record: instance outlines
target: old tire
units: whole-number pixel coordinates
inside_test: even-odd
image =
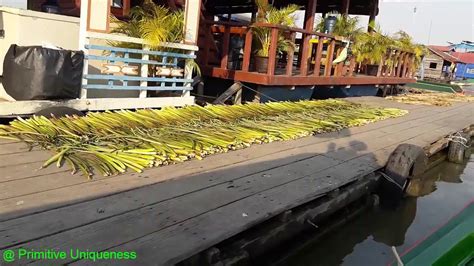
[[[51,107],[43,109],[35,113],[36,116],[44,116],[49,118],[53,117],[57,118],[76,115],[77,116],[82,116],[86,115],[82,112],[73,108],[61,106],[57,106],[55,107]]]
[[[400,184],[404,184],[407,179],[411,178],[415,178],[426,171],[428,159],[424,151],[421,147],[415,145],[409,144],[400,144],[392,153],[386,165],[385,169],[385,173],[391,177]]]
[[[415,178],[421,174],[424,173],[427,167],[427,156],[422,148],[411,144],[400,144],[391,154],[385,167],[383,176],[380,180],[379,187],[379,191],[382,205],[393,207],[398,205],[398,204],[404,195],[410,179]]]
[[[458,163],[460,164],[463,163],[465,158],[469,152],[469,148],[471,144],[471,140],[469,135],[465,133],[460,133],[459,136],[460,138],[455,139],[451,141],[450,141],[448,149],[448,157],[447,157],[449,162]],[[464,139],[468,141],[466,141],[462,140]]]

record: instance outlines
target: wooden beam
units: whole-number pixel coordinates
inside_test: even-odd
[[[371,0],[371,3],[369,17],[369,22],[368,31],[371,32],[374,30],[370,27],[370,23],[375,20],[377,14],[378,8],[378,0]]]
[[[349,12],[350,0],[342,0],[341,10],[340,13],[346,16],[350,13]]]
[[[226,100],[228,100],[233,95],[242,89],[242,85],[240,82],[236,82],[231,86],[222,94],[215,100],[214,100],[213,104],[224,104]]]
[[[317,46],[316,51],[315,63],[313,75],[315,76],[319,76],[320,75],[320,71],[322,54],[323,47],[325,38],[321,37],[319,37]]]
[[[295,76],[277,75],[270,76],[266,74],[251,72],[246,72],[238,70],[229,70],[213,67],[201,68],[204,74],[209,76],[226,79],[251,83],[262,85],[288,86],[311,85],[332,85],[336,86],[340,85],[344,86],[349,85],[373,85],[377,84],[381,85],[390,84],[403,84],[416,82],[416,79],[412,78],[386,77],[364,76],[356,76],[336,77],[332,76],[326,77],[322,76],[318,77],[312,76],[305,76],[297,75]]]
[[[252,49],[252,41],[253,37],[252,34],[252,30],[250,27],[247,32],[245,37],[244,50],[243,59],[242,70],[245,71],[249,71],[250,60]]]
[[[279,30],[276,28],[272,28],[271,33],[271,42],[269,50],[268,64],[267,73],[270,76],[274,75],[275,68],[276,66],[277,48],[278,38],[278,34]]]
[[[332,63],[334,54],[335,46],[335,40],[331,40],[331,41],[328,48],[326,60],[325,72],[325,76],[331,76],[332,68]]]
[[[305,10],[304,29],[308,31],[313,31],[314,27],[315,16],[317,3],[317,0],[306,0],[308,1]]]
[[[292,46],[290,46],[289,50],[287,53],[287,57],[286,74],[291,77],[293,70],[294,50]],[[290,37],[293,42],[295,42],[295,38],[296,34],[294,31],[292,34],[291,32],[291,37]]]
[[[229,47],[230,43],[230,27],[226,27],[224,33],[222,47],[221,52],[222,50],[221,64],[221,68],[222,68],[226,69],[228,64]]]

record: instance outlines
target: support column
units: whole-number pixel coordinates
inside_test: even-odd
[[[371,2],[369,18],[369,25],[373,20],[374,22],[377,14],[378,9],[378,5],[379,1],[377,0],[372,0]],[[370,33],[373,29],[369,26],[368,29],[368,30]]]
[[[199,27],[199,23],[201,8],[201,0],[186,0],[185,7],[185,22],[184,20],[185,39],[184,43],[188,44],[197,45],[198,33]]]
[[[342,4],[340,13],[343,15],[347,16],[349,13],[350,0],[342,0]]]
[[[308,0],[308,2],[306,6],[304,22],[304,29],[310,31],[312,31],[314,27],[315,14],[316,12],[317,0]]]
[[[184,42],[186,44],[197,45],[198,36],[199,30],[201,10],[201,0],[186,0],[185,5],[185,10],[184,31],[185,35]],[[185,78],[192,79],[191,62],[187,62],[185,68]],[[184,90],[182,95],[186,97],[190,96],[190,90]],[[194,51],[188,51],[188,55],[194,55]],[[188,83],[184,86],[191,87],[191,83]]]
[[[304,76],[307,75],[309,67],[308,66],[308,60],[310,56],[309,51],[309,43],[311,36],[310,34],[303,34],[302,39],[302,43],[300,47],[299,55],[300,67],[300,74]],[[317,2],[317,0],[308,0],[306,7],[305,13],[304,24],[304,29],[307,31],[314,31],[314,24]]]

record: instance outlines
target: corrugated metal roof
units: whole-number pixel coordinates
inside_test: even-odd
[[[454,63],[461,61],[456,57],[449,54],[433,47],[434,46],[429,46],[428,49],[432,52],[439,56],[444,60]]]
[[[460,62],[468,64],[474,64],[474,53],[469,53],[457,52],[453,52],[450,54],[458,58]]]

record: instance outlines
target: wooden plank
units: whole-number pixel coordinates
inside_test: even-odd
[[[335,40],[331,40],[330,44],[329,44],[326,61],[325,70],[325,76],[331,76],[332,68],[332,63],[334,54],[335,44]]]
[[[3,198],[11,198],[44,191],[67,187],[69,185],[82,183],[85,179],[81,176],[67,176],[67,170],[50,167],[37,172],[32,169],[39,169],[41,162],[35,166],[25,167],[21,169],[13,168],[7,169],[6,174],[2,177],[6,179],[2,182],[18,179],[26,179],[15,182],[10,182],[4,185]],[[348,139],[349,133],[345,130],[338,132],[322,134],[316,136],[316,140],[312,140],[314,137],[299,140],[300,144],[293,143],[293,149],[304,147],[309,150],[313,148],[317,149],[324,148],[324,146],[319,147],[314,147],[314,144],[327,142],[326,139],[330,138],[341,139],[343,144],[347,145],[351,144],[343,139]],[[381,137],[386,133],[383,121],[377,123],[378,127],[376,134],[370,133],[367,137],[363,134],[359,137],[366,139]],[[412,120],[401,123],[397,123],[396,121],[392,121],[393,126],[400,125],[396,130],[403,130],[409,126],[416,125],[420,118],[414,115]],[[231,162],[235,164],[242,162],[245,158],[250,159],[248,155],[260,155],[251,151],[243,150],[234,153],[241,153],[241,156],[233,156],[241,158]],[[268,150],[268,145],[263,149],[270,153],[284,152],[289,155],[286,143],[277,146],[285,149],[281,151],[274,150],[272,151]],[[25,186],[27,182],[41,184],[36,186]],[[51,174],[57,172],[66,172],[59,174]],[[20,169],[20,176],[13,173],[17,173]],[[255,160],[260,157],[257,156],[251,159]],[[358,135],[357,131],[350,134]],[[372,124],[363,127],[369,128]],[[420,111],[417,115],[425,113]],[[281,159],[287,155],[281,155]],[[263,157],[270,157],[266,156],[262,152]],[[370,132],[369,129],[363,132]],[[215,164],[215,167],[220,166]],[[132,172],[131,176],[135,175]],[[61,175],[64,178],[60,179]],[[363,128],[356,128],[356,130]]]
[[[230,27],[226,27],[223,37],[222,47],[221,52],[222,54],[221,61],[220,65],[222,69],[227,69],[229,52],[230,38]]]
[[[224,104],[227,99],[228,99],[238,91],[242,89],[242,85],[240,82],[236,82],[232,85],[223,93],[215,100],[214,100],[213,104]]]
[[[279,178],[283,178],[282,182],[291,176],[291,178],[306,175],[315,174],[311,172],[316,163],[320,167],[329,167],[331,163],[326,160],[326,156],[321,157],[317,156],[307,160],[302,161],[286,166],[281,169],[275,169],[263,174],[264,177],[271,177],[271,181],[264,178],[262,179],[262,174],[248,177],[235,181],[229,186],[229,182],[221,185],[222,189],[215,187],[207,193],[196,193],[186,200],[177,201],[178,205],[170,204],[161,204],[163,207],[158,206],[143,208],[135,214],[127,214],[117,219],[123,223],[131,223],[129,219],[136,219],[136,217],[155,217],[156,215],[149,212],[156,212],[159,210],[162,215],[166,216],[168,211],[173,214],[173,210],[181,209],[186,206],[195,205],[192,211],[196,211],[197,205],[195,204],[201,200],[207,201],[202,205],[212,208],[216,201],[212,199],[216,197],[223,198],[227,198],[230,194],[235,193],[236,190],[228,188],[238,188],[239,193],[251,190],[258,192],[260,190],[255,190],[256,185],[255,182],[261,182],[261,185],[268,185],[269,182],[273,182]],[[96,232],[105,232],[113,228],[120,228],[119,225],[111,227],[99,221],[100,225],[86,226],[91,227],[92,233],[83,228],[77,230],[80,234],[80,236],[69,237],[65,237],[61,234],[53,237],[52,243],[58,243],[63,239],[75,242],[73,243],[65,243],[58,246],[53,246],[59,248],[72,245],[76,248],[83,248],[88,243],[92,243],[97,242],[90,239],[82,239],[85,238],[96,238]],[[107,237],[107,244],[113,245],[117,242],[124,241],[133,229],[129,229],[121,235],[115,233]],[[141,226],[135,229],[142,234],[150,227],[149,230],[153,230],[154,222],[146,224],[140,222]],[[163,227],[166,227],[170,220],[178,220],[179,218],[167,216],[163,222]],[[34,247],[36,242],[40,242],[43,245],[50,245],[47,243],[43,243],[44,239],[28,244]],[[79,241],[83,243],[78,246],[76,241],[79,237],[83,240]],[[223,194],[219,197],[218,191],[222,191]],[[101,250],[101,247],[93,247],[91,248]],[[252,180],[253,185],[249,185],[249,180]],[[379,141],[387,145],[381,138]],[[182,215],[182,212],[178,212],[177,216]],[[282,170],[286,167],[289,170]],[[337,159],[333,162],[337,164]],[[227,190],[223,188],[227,186]],[[180,218],[186,220],[188,218]],[[219,203],[224,205],[224,202]]]
[[[317,77],[318,76],[320,75],[320,71],[322,54],[324,43],[325,38],[319,38],[316,50],[315,63],[313,75]]]
[[[278,34],[279,30],[276,28],[272,28],[271,33],[271,43],[269,49],[268,66],[267,71],[267,75],[272,76],[274,75],[276,65],[277,61],[277,52],[278,38]]]
[[[21,142],[12,140],[11,142],[7,142],[3,143],[0,144],[0,155],[4,155],[18,153],[30,151],[28,150],[30,149],[25,143]]]
[[[209,247],[240,232],[256,224],[287,210],[315,199],[334,189],[383,167],[388,159],[389,155],[398,145],[397,144],[378,150],[370,154],[362,156],[343,164],[334,167],[328,170],[306,176],[295,181],[262,192],[203,214],[194,218],[158,231],[114,248],[111,250],[135,250],[139,254],[137,262],[142,263],[158,262],[164,264],[173,264],[197,253],[205,247]],[[409,142],[423,146],[427,142],[413,137]],[[75,265],[83,265],[85,261],[79,261]],[[195,234],[181,233],[188,230]]]
[[[290,46],[288,51],[287,54],[287,60],[286,71],[286,75],[291,76],[293,75],[293,68],[294,54],[294,50],[292,46]],[[293,43],[295,42],[295,39],[296,33],[292,32],[290,38]]]
[[[398,60],[395,74],[397,78],[398,77],[401,77],[401,72],[405,56],[406,53],[405,52],[401,52],[399,58],[398,56]]]
[[[194,105],[194,97],[189,96],[187,97],[165,97],[141,98],[98,98],[78,99],[59,101],[38,100],[30,101],[8,102],[4,102],[0,103],[0,116],[13,116],[29,114],[33,114],[43,109],[50,107],[61,106],[70,107],[78,110],[85,111],[118,110],[125,109],[148,108],[156,108],[168,106],[177,106]]]
[[[252,30],[250,27],[246,33],[245,38],[244,51],[243,60],[242,71],[246,71],[245,72],[249,71],[250,61],[252,50],[252,41],[253,37]]]
[[[169,187],[165,188],[162,187],[164,186],[157,186],[157,188],[161,187],[161,188],[165,189],[159,193],[158,194],[156,190],[154,194],[151,189],[149,193],[143,193],[145,191],[141,191],[142,193],[136,193],[135,196],[137,196],[141,197],[147,195],[159,196],[163,193],[170,191]],[[245,189],[240,186],[235,184],[238,182],[234,180],[232,183],[233,186],[237,188],[238,187],[240,191],[246,191]],[[124,204],[123,200],[127,200],[128,202],[128,199],[136,201],[136,198],[131,198],[128,196],[123,196],[122,199],[121,204]],[[92,209],[93,213],[96,211],[96,207],[89,204],[86,205],[88,206]],[[57,215],[53,215],[52,216],[50,212],[48,213],[44,213],[44,215],[46,215],[51,218],[52,217],[58,217]],[[35,224],[40,225],[42,224],[39,221],[38,217],[35,217],[34,221],[37,221]],[[261,173],[253,176],[255,177],[253,178],[258,178],[259,176],[266,175]],[[239,179],[240,184],[247,184],[247,182],[242,182],[245,180],[243,179]],[[281,169],[277,170],[279,171],[275,171],[276,175],[282,173]],[[223,175],[220,173],[216,173],[215,177],[219,177]],[[182,183],[181,185],[175,187],[178,189],[183,189]],[[87,216],[87,212],[83,211],[79,212]],[[163,184],[161,185],[171,184],[174,182],[168,182]],[[147,205],[142,202],[138,202],[142,204],[138,206],[140,206]],[[303,168],[305,167],[292,167],[298,169]],[[106,204],[100,204],[102,205],[97,205],[100,206],[106,206]],[[385,144],[387,144],[381,139],[380,141]],[[263,182],[267,185],[269,181],[268,181]],[[223,184],[225,185],[230,185],[227,182]],[[81,234],[85,232],[82,230],[78,230],[82,233]],[[273,174],[272,176],[272,181],[275,177]],[[114,200],[110,202],[119,202],[116,200]],[[59,216],[61,217],[68,217],[63,215]],[[107,207],[108,212],[110,211],[109,207]],[[172,220],[172,218],[167,217],[170,218],[166,220]],[[314,156],[313,159],[306,159],[309,160],[314,160]],[[64,218],[61,222],[65,222]],[[70,219],[75,221],[78,219]],[[52,227],[50,228],[54,228],[58,229],[60,228]],[[77,208],[76,210],[75,214],[77,214]],[[53,212],[57,211],[58,210],[53,210]],[[54,225],[54,221],[50,221],[48,222],[53,222]],[[195,203],[195,200],[191,201]],[[419,123],[417,123],[420,127]],[[243,178],[247,178],[249,177],[245,177]],[[112,208],[113,212],[114,208]],[[34,230],[35,232],[38,230]],[[294,173],[292,176],[295,175]],[[306,163],[308,163],[307,160]],[[195,180],[194,177],[193,180]],[[69,219],[68,222],[70,222]],[[425,129],[428,130],[430,129]],[[311,165],[313,164],[308,164]],[[162,208],[157,208],[160,209]],[[37,214],[40,215],[42,214]]]
[[[355,58],[353,57],[351,57],[350,62],[348,76],[351,77],[353,76],[355,69],[356,65]]]
[[[35,162],[39,162],[44,161],[50,158],[53,154],[54,153],[47,152],[40,150],[34,150],[34,151],[23,153],[16,153],[10,154],[0,155],[0,169],[4,168],[3,167],[20,165],[22,164]]]
[[[300,60],[300,75],[302,76],[306,76],[308,73],[309,50],[309,41],[311,37],[310,35],[304,34],[303,37],[303,42],[302,46],[300,46],[301,59]]]

